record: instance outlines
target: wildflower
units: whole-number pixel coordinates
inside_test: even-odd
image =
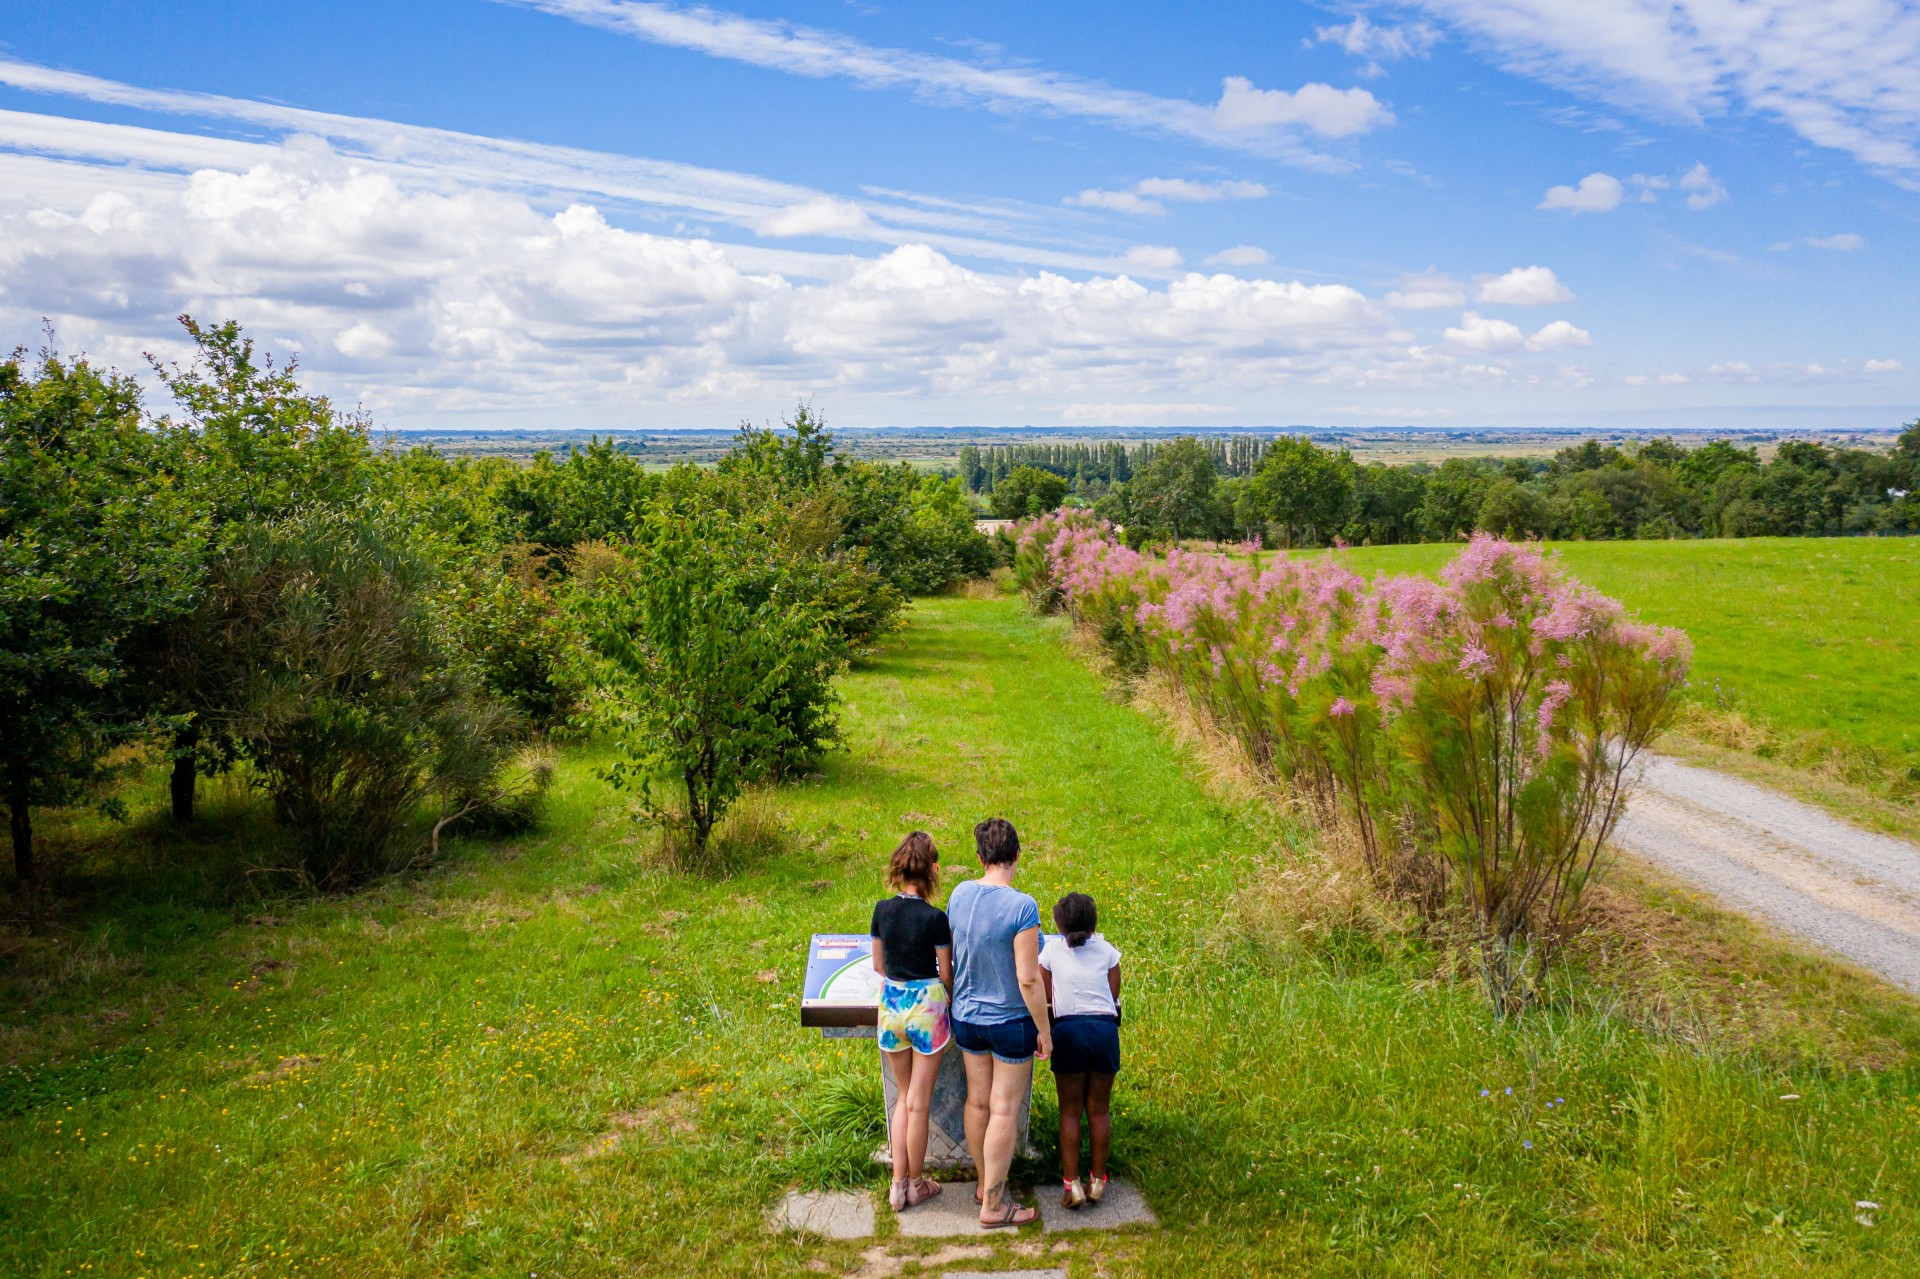
[[[1346,717],[1354,714],[1355,709],[1352,703],[1346,697],[1342,696],[1335,699],[1329,708],[1329,715],[1336,717]]]
[[[1531,1150],[1533,1147],[1531,1140],[1524,1140],[1522,1144],[1524,1149]]]

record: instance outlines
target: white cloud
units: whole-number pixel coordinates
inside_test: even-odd
[[[1399,60],[1410,56],[1425,57],[1440,37],[1440,33],[1428,23],[1382,26],[1374,23],[1363,13],[1355,15],[1349,23],[1315,28],[1315,42],[1336,44],[1350,55],[1367,58],[1375,62]]]
[[[1902,361],[1894,359],[1869,359],[1864,362],[1863,369],[1868,374],[1890,373],[1903,371],[1906,367]]]
[[[1710,172],[1704,162],[1697,162],[1694,166],[1678,179],[1678,185],[1681,190],[1688,192],[1686,203],[1689,210],[1702,211],[1728,199],[1726,188]]]
[[[1109,190],[1090,188],[1067,198],[1062,202],[1087,207],[1102,208],[1117,212],[1135,215],[1163,215],[1165,211],[1164,205],[1157,201],[1144,198],[1133,191]]]
[[[927,100],[1076,117],[1134,131],[1182,136],[1211,145],[1254,151],[1315,168],[1347,167],[1300,144],[1300,130],[1339,139],[1393,122],[1391,113],[1367,91],[1310,83],[1293,92],[1257,89],[1244,77],[1227,77],[1220,102],[1212,106],[1160,97],[1043,69],[987,65],[869,45],[839,33],[704,8],[681,8],[645,0],[505,0],[512,3],[647,41],[812,78],[844,77],[865,88],[905,88]]]
[[[142,350],[180,354],[176,314],[238,319],[276,349],[299,351],[313,385],[347,403],[362,402],[388,424],[558,416],[584,424],[687,420],[695,405],[728,419],[815,392],[853,402],[903,394],[1051,412],[1045,405],[1200,405],[1220,396],[1316,382],[1382,386],[1451,375],[1446,362],[1412,355],[1390,315],[1349,286],[1182,274],[1160,288],[1121,275],[997,274],[971,269],[923,243],[890,248],[877,257],[815,256],[621,229],[586,202],[545,213],[519,194],[374,169],[311,142],[247,151],[248,166],[172,175],[0,152],[0,328],[25,336],[49,315],[64,346],[137,370]],[[1136,246],[1126,264],[1171,273],[1180,259],[1170,247]],[[806,274],[751,264],[800,263]]]
[[[1265,250],[1256,246],[1246,245],[1233,246],[1211,255],[1205,259],[1207,264],[1224,266],[1245,267],[1265,265],[1271,260],[1271,255]]]
[[[1140,194],[1163,199],[1187,202],[1208,202],[1226,199],[1242,199],[1263,198],[1268,195],[1268,190],[1262,183],[1232,180],[1209,182],[1199,182],[1178,178],[1147,178],[1138,183],[1134,189]]]
[[[244,124],[280,135],[289,147],[315,146],[407,183],[464,183],[483,188],[511,190],[550,208],[573,197],[697,216],[758,233],[781,213],[831,197],[816,190],[753,175],[630,156],[530,143],[199,93],[150,89],[0,58],[0,85],[149,112]],[[242,170],[281,154],[279,145],[0,109],[0,153],[10,150],[149,171],[189,172],[202,167]],[[843,217],[839,234],[880,244],[927,243],[946,252],[1060,269],[1102,270],[1108,262],[1101,254],[1019,243],[1009,238],[1030,232],[1023,208],[971,206],[890,192],[895,198],[861,204],[870,226]]]
[[[1444,337],[1450,342],[1470,350],[1485,352],[1495,352],[1520,346],[1526,341],[1520,329],[1505,320],[1487,319],[1471,311],[1463,313],[1460,327],[1449,327],[1444,330]]]
[[[1164,201],[1189,202],[1209,202],[1227,199],[1265,198],[1269,191],[1262,183],[1242,181],[1197,182],[1178,178],[1146,178],[1126,190],[1088,189],[1065,199],[1064,203],[1089,207],[1099,207],[1130,214],[1161,215],[1165,213]]]
[[[1502,275],[1477,277],[1479,284],[1475,299],[1481,303],[1518,306],[1558,305],[1573,301],[1575,295],[1560,282],[1550,268],[1536,265],[1512,270]]]
[[[871,238],[874,223],[864,210],[850,201],[824,196],[790,206],[757,221],[753,228],[761,235],[780,238],[803,237]]]
[[[1445,274],[1430,270],[1403,276],[1395,289],[1387,294],[1384,300],[1385,305],[1400,310],[1424,310],[1449,309],[1460,306],[1467,300],[1465,285]]]
[[[1588,331],[1579,328],[1564,320],[1557,320],[1548,323],[1527,339],[1526,344],[1529,350],[1541,351],[1576,346],[1591,346],[1591,337]]]
[[[1842,251],[1854,251],[1865,247],[1866,241],[1861,235],[1850,233],[1844,233],[1827,236],[1805,238],[1802,242],[1809,247],[1825,250]]]
[[[1310,83],[1293,92],[1255,87],[1249,79],[1236,76],[1225,79],[1222,97],[1212,111],[1213,124],[1229,136],[1281,128],[1302,127],[1328,138],[1345,138],[1393,123],[1393,114],[1367,91],[1356,87],[1342,90],[1320,83]]]
[[[1537,209],[1577,212],[1607,212],[1616,209],[1623,199],[1623,188],[1619,180],[1605,173],[1596,172],[1581,179],[1577,186],[1557,185],[1549,188]]]
[[[1176,248],[1163,246],[1137,245],[1129,248],[1118,264],[1124,268],[1152,272],[1164,272],[1179,267],[1184,259]]]
[[[1796,0],[1412,0],[1415,4],[1475,37],[1514,72],[1634,110],[1691,122],[1750,108],[1780,119],[1810,142],[1843,151],[1905,183],[1920,177],[1920,76],[1920,7],[1896,0],[1825,3]]]
[[[365,321],[360,321],[339,333],[333,340],[335,348],[351,359],[373,359],[385,354],[392,346],[391,338],[379,328]]]

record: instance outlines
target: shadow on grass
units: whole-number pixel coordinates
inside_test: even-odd
[[[296,872],[289,832],[272,821],[268,806],[236,778],[206,784],[196,821],[181,828],[152,800],[150,778],[139,777],[127,789],[146,811],[126,825],[72,812],[46,824],[42,881],[32,885],[10,884],[0,895],[0,1005],[8,1014],[0,1034],[0,1116],[16,1116],[48,1104],[139,1086],[156,1056],[136,1043],[138,1033],[164,1023],[181,1000],[197,1001],[209,975],[256,986],[263,973],[232,945],[236,929],[272,926],[314,907],[338,902],[351,895],[324,896],[312,890]],[[362,886],[361,892],[454,867],[493,846],[472,837],[445,842],[439,866],[400,871]],[[426,843],[424,821],[402,835],[403,847]]]

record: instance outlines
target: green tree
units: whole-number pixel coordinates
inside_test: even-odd
[[[444,811],[466,809],[519,742],[520,722],[508,707],[477,692],[443,634],[434,612],[435,567],[415,550],[402,532],[373,514],[315,509],[272,524],[249,525],[221,558],[208,590],[205,614],[217,643],[207,662],[208,704],[222,708],[216,726],[239,742],[272,800],[275,818],[290,830],[306,876],[323,888],[344,887],[386,869],[388,849],[423,797],[439,794]]]
[[[1355,469],[1355,509],[1348,538],[1355,543],[1383,545],[1417,541],[1421,535],[1417,515],[1423,499],[1428,471],[1424,464],[1396,466],[1375,462]]]
[[[1354,496],[1354,482],[1350,458],[1319,447],[1306,437],[1284,436],[1271,442],[1250,484],[1258,509],[1280,533],[1284,547],[1328,542],[1347,520]]]
[[[209,328],[186,315],[179,320],[196,344],[197,356],[187,367],[150,360],[156,374],[172,395],[184,419],[164,424],[181,434],[192,495],[207,516],[207,534],[201,546],[202,579],[223,552],[252,529],[302,509],[340,508],[360,502],[368,484],[371,453],[365,419],[337,413],[326,397],[307,393],[298,385],[296,361],[278,367],[270,355],[256,355],[254,344],[233,320]],[[174,738],[170,801],[175,821],[192,820],[198,771],[204,766],[221,767],[232,757],[232,741],[209,729],[232,709],[212,700],[213,688],[205,678],[205,661],[218,642],[202,612],[190,609],[179,616],[160,636],[151,677],[167,709],[180,719]]]
[[[999,480],[994,487],[991,498],[993,514],[1001,519],[1018,519],[1050,513],[1058,508],[1069,492],[1069,484],[1064,478],[1032,466],[1019,466]]]
[[[1416,518],[1425,538],[1437,541],[1450,541],[1464,536],[1476,527],[1480,508],[1491,477],[1478,462],[1462,458],[1450,458],[1427,476]]]
[[[1551,527],[1552,515],[1546,499],[1532,486],[1519,483],[1504,475],[1488,486],[1477,517],[1477,528],[1511,540],[1544,537]]]
[[[132,380],[45,352],[35,366],[18,350],[0,368],[0,781],[4,782],[15,868],[22,881],[35,878],[31,808],[72,803],[99,773],[107,752],[145,728],[150,708],[133,664],[137,637],[190,607],[205,524],[179,486],[171,435],[141,427],[138,387]]]
[[[606,773],[612,783],[636,790],[648,813],[665,828],[671,845],[696,862],[704,861],[713,827],[745,786],[777,772],[799,752],[817,749],[833,732],[831,678],[844,663],[844,652],[808,590],[783,589],[796,566],[758,531],[721,507],[654,507],[618,565],[602,573],[575,598],[592,648],[597,720],[614,734],[622,758]],[[666,800],[655,792],[662,781],[669,787]]]
[[[1140,528],[1128,527],[1129,541],[1163,538],[1178,541],[1187,537],[1212,537],[1222,522],[1216,499],[1218,475],[1213,455],[1197,437],[1183,436],[1155,449],[1150,460],[1138,470],[1130,484],[1129,505]]]

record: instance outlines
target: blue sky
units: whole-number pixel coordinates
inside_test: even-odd
[[[741,4],[719,9],[613,0],[65,5],[0,1],[0,320],[10,341],[33,343],[45,316],[63,344],[129,368],[182,353],[172,316],[236,317],[329,392],[392,426],[724,425],[811,398],[839,424],[1893,426],[1920,413],[1920,8],[1913,4],[1615,0],[1435,0],[1397,5]]]

